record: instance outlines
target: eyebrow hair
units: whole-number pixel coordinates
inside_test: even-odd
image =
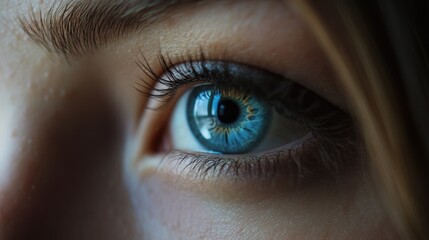
[[[21,26],[23,29],[34,42],[43,47],[48,51],[64,57],[68,59],[95,52],[100,47],[131,32],[143,29],[149,25],[154,23],[165,17],[168,10],[183,3],[197,2],[202,0],[131,0],[83,1],[79,0],[57,5],[53,5],[44,15],[41,10],[30,12],[30,16],[26,18],[19,18]]]

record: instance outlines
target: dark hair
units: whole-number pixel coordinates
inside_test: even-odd
[[[361,128],[373,169],[389,212],[400,233],[404,238],[429,239],[429,187],[426,185],[429,179],[429,53],[428,47],[429,37],[427,26],[429,22],[429,1],[357,0],[337,0],[327,1],[307,0],[296,2],[330,58],[341,79],[345,90],[349,95],[354,114]]]

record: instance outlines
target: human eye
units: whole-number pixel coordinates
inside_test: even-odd
[[[179,176],[207,179],[230,178],[237,180],[287,178],[290,184],[295,185],[322,172],[333,174],[349,160],[347,156],[353,151],[354,129],[350,116],[331,103],[291,79],[256,66],[220,60],[206,60],[204,56],[195,59],[185,60],[175,65],[174,61],[161,56],[163,72],[160,76],[156,75],[146,63],[141,62],[140,66],[146,76],[151,76],[156,84],[140,84],[140,91],[161,103],[156,110],[169,112],[160,137],[155,138],[152,154],[165,154],[159,168],[167,166],[174,169]]]
[[[339,19],[351,20],[355,11],[370,10],[368,21],[379,20],[375,14],[383,8],[350,7],[350,11],[342,12],[349,3],[282,0],[242,0],[74,1],[42,1],[29,7],[6,0],[3,13],[18,13],[17,19],[0,14],[0,29],[8,36],[0,38],[4,46],[0,75],[5,75],[2,116],[1,146],[0,155],[4,158],[2,182],[0,225],[6,227],[0,234],[8,239],[46,239],[48,235],[58,239],[318,239],[378,239],[395,234],[378,195],[378,186],[371,177],[372,170],[381,170],[380,180],[394,179],[396,173],[406,173],[390,154],[382,155],[396,148],[402,155],[401,142],[388,137],[402,136],[400,131],[387,131],[398,126],[384,100],[389,99],[376,86],[388,85],[389,72],[375,64],[380,52],[392,50],[388,40],[390,30],[379,35],[382,48],[371,44],[373,34],[361,35],[358,27],[346,21],[330,25]],[[366,29],[366,14],[354,19]],[[387,23],[375,23],[373,31]],[[387,165],[396,171],[384,172]],[[369,165],[383,163],[374,169]],[[398,124],[403,120],[398,111]]]

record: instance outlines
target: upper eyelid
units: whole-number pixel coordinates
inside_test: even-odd
[[[71,2],[64,4],[51,6],[45,14],[40,11],[31,11],[29,17],[18,17],[22,28],[30,38],[37,44],[42,46],[51,53],[57,54],[67,59],[74,58],[93,52],[101,46],[126,34],[133,31],[143,30],[152,23],[165,19],[168,11],[179,5],[203,1],[201,0],[166,0],[144,1],[130,1],[111,0],[107,1],[83,1]]]
[[[313,129],[320,129],[319,122],[313,119],[328,121],[335,116],[339,117],[345,121],[344,126],[350,125],[350,116],[335,105],[320,96],[314,92],[296,82],[278,74],[250,65],[222,60],[209,60],[208,56],[201,50],[198,56],[172,57],[160,53],[158,56],[159,64],[162,70],[161,72],[154,70],[142,54],[143,61],[138,61],[139,67],[149,78],[153,82],[147,83],[145,78],[139,78],[144,85],[136,86],[136,90],[148,97],[166,104],[171,101],[180,87],[193,83],[210,83],[219,89],[234,89],[241,92],[254,95],[269,103],[273,107],[281,114],[299,121]],[[185,69],[188,68],[189,74],[180,74],[180,69]],[[245,74],[253,77],[242,79],[236,76]],[[155,110],[163,107],[166,105],[161,105],[157,108],[149,108]],[[178,70],[179,76],[171,73]],[[219,71],[228,73],[226,75],[219,74]],[[230,76],[237,80],[231,81]],[[159,84],[165,87],[158,88]],[[340,131],[334,131],[337,135]],[[147,74],[145,71],[151,71]]]
[[[195,56],[178,57],[174,58],[162,53],[158,54],[158,64],[161,68],[161,72],[156,71],[142,53],[141,59],[136,62],[143,75],[138,77],[141,83],[135,88],[142,94],[157,98],[171,98],[175,93],[176,88],[180,87],[189,83],[195,83],[200,82],[211,83],[218,87],[236,89],[243,92],[250,92],[253,94],[258,94],[253,90],[257,89],[264,93],[264,98],[268,99],[276,96],[279,90],[290,89],[298,87],[303,88],[293,81],[285,77],[255,66],[251,66],[244,63],[231,62],[227,60],[210,60],[202,50]],[[240,80],[239,75],[243,75],[252,76]],[[163,88],[155,87],[162,84]],[[289,93],[285,92],[286,96]],[[234,81],[229,80],[234,79]]]

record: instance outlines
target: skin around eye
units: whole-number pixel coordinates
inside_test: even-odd
[[[142,149],[133,167],[138,174],[136,209],[140,209],[139,216],[143,226],[153,226],[171,237],[188,238],[199,234],[202,238],[247,239],[294,239],[317,238],[325,233],[327,225],[336,227],[331,238],[352,239],[356,236],[362,237],[362,232],[354,227],[374,221],[374,216],[379,216],[380,209],[375,207],[372,195],[353,194],[357,192],[370,192],[367,183],[359,184],[359,180],[367,180],[362,169],[349,164],[341,171],[335,171],[341,164],[334,163],[329,174],[317,170],[308,176],[306,169],[318,169],[311,165],[297,170],[297,162],[278,154],[271,154],[250,158],[218,154],[214,157],[208,153],[205,147],[192,137],[186,118],[186,93],[178,91],[170,105],[163,105],[164,111],[145,111],[140,123],[141,128],[139,145]],[[192,60],[198,60],[202,50],[206,60],[227,61],[260,67],[295,80],[345,110],[344,99],[332,93],[335,75],[329,74],[329,67],[324,65],[325,61],[317,46],[299,19],[283,12],[277,16],[280,24],[273,22],[261,24],[251,21],[244,25],[232,27],[229,19],[225,25],[219,15],[210,18],[210,12],[227,12],[233,8],[218,8],[211,6],[209,12],[204,12],[198,17],[193,14],[187,25],[180,24],[170,38],[167,33],[162,39],[163,53],[173,60],[169,67]],[[162,76],[168,69],[158,66],[159,52],[151,53],[149,48],[144,54],[156,76]],[[241,23],[236,17],[247,15],[243,9],[263,9],[269,1],[256,1],[251,4],[247,0],[234,15],[234,23]],[[266,18],[261,16],[257,19],[270,19],[281,6],[270,7]],[[364,233],[369,239],[381,225],[371,225],[369,232]],[[145,106],[156,107],[159,102],[150,98]],[[303,151],[312,155],[316,147],[310,145]],[[298,188],[293,182],[307,176]],[[188,84],[182,91],[189,89],[202,81]],[[356,153],[339,150],[354,158]],[[328,142],[324,150],[335,150]],[[250,165],[257,166],[252,172],[246,171]],[[197,24],[204,26],[204,31],[198,32]],[[303,114],[309,117],[323,116],[316,114]],[[147,227],[148,236],[154,230]],[[178,138],[173,144],[172,134]],[[196,149],[204,150],[198,153],[192,152]],[[174,149],[185,149],[185,151],[171,151]],[[280,127],[275,132],[285,131]],[[320,112],[330,112],[328,108]],[[345,214],[344,209],[351,210]]]
[[[189,151],[172,151],[171,132],[168,128],[175,103],[164,107],[166,111],[145,111],[141,121],[141,141],[137,141],[141,149],[131,172],[138,172],[136,208],[140,210],[139,217],[143,226],[155,226],[173,237],[180,236],[188,238],[186,234],[199,232],[200,236],[217,238],[258,239],[292,239],[319,236],[325,226],[312,227],[309,221],[343,226],[342,231],[353,225],[330,221],[334,215],[331,211],[341,212],[345,202],[354,196],[356,180],[361,178],[362,172],[350,164],[341,171],[335,171],[341,164],[334,163],[330,171],[319,170],[325,161],[315,161],[311,158],[306,158],[309,165],[304,161],[300,165],[291,158],[284,157],[285,151],[251,158],[221,155],[215,157]],[[225,61],[247,64],[260,67],[295,80],[344,109],[344,102],[331,93],[334,88],[330,84],[336,77],[325,72],[329,67],[322,67],[324,61],[311,37],[305,34],[305,25],[278,26],[279,31],[272,31],[274,23],[269,24],[255,32],[256,23],[247,25],[250,29],[243,27],[237,27],[233,30],[220,23],[201,39],[195,26],[198,21],[190,21],[188,26],[176,31],[170,39],[167,34],[162,39],[163,53],[173,60],[169,67],[192,60],[198,60],[202,49],[206,60]],[[144,55],[156,76],[160,76],[168,70],[158,64],[159,52],[151,53],[149,49]],[[359,210],[349,215],[360,215],[353,222],[363,223],[377,214],[372,210],[371,214],[361,218]],[[218,15],[210,21],[204,13],[204,27],[220,19]],[[151,108],[157,106],[157,101],[150,98],[145,105]],[[308,145],[304,152],[314,154],[314,145]],[[179,143],[193,145],[191,138],[186,141],[182,139]],[[174,219],[181,223],[175,225],[171,216],[181,216]],[[280,16],[287,23],[287,15],[283,12]],[[287,43],[283,41],[275,43],[280,38],[289,39]],[[270,15],[274,14],[276,8],[270,8]],[[178,37],[186,34],[186,42]],[[334,150],[328,143],[325,150]],[[343,151],[354,158],[355,153]],[[159,206],[159,208],[147,211],[152,206]],[[316,170],[308,174],[307,168]],[[363,205],[375,206],[366,201]],[[362,203],[361,198],[352,200]],[[244,2],[246,6],[258,7]],[[217,28],[222,28],[222,32],[216,32]],[[266,33],[259,33],[263,29],[267,29]],[[348,234],[342,238],[353,238]],[[261,36],[271,36],[269,40]],[[297,180],[305,179],[297,185]],[[318,215],[325,216],[322,221]],[[196,146],[202,146],[196,140]],[[178,91],[176,97],[182,96]],[[147,227],[149,233],[154,231]],[[220,234],[219,229],[226,230]],[[319,83],[323,88],[316,87]],[[255,168],[249,168],[252,164]]]

